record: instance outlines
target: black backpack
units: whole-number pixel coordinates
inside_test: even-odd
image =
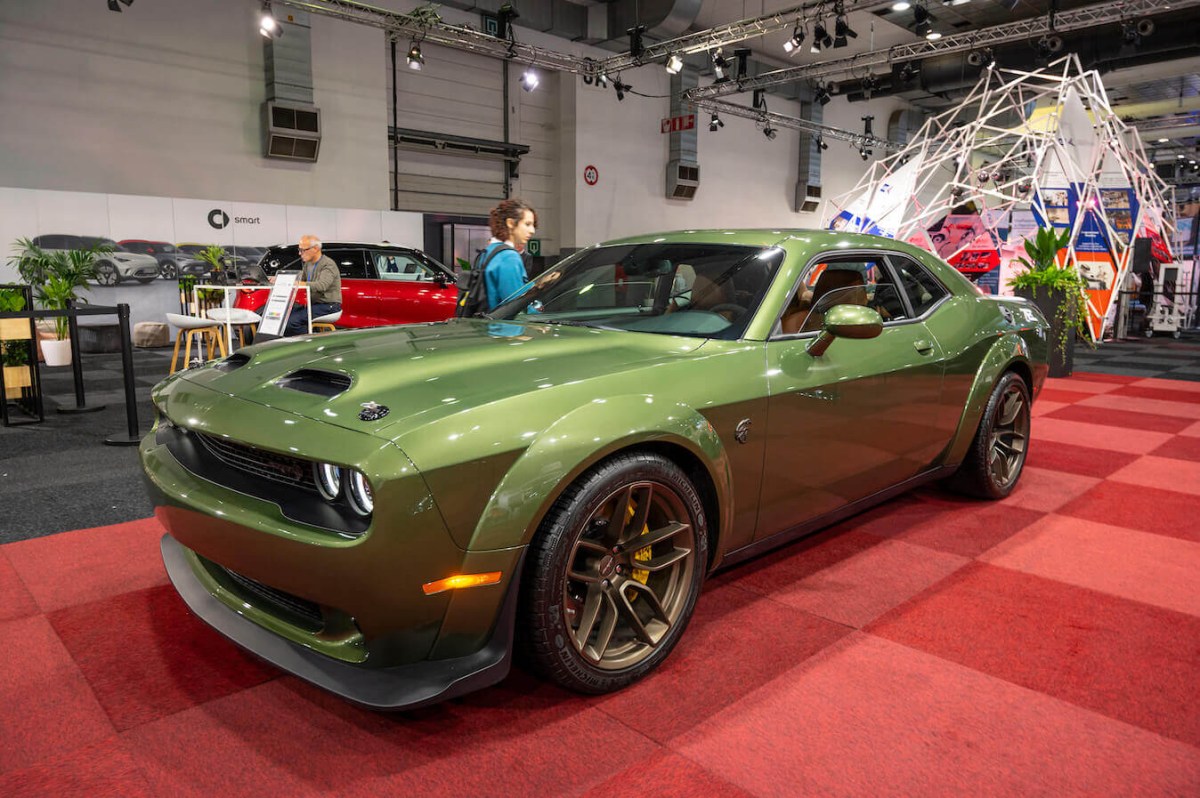
[[[468,272],[459,276],[457,282],[459,294],[454,317],[476,317],[483,316],[489,308],[486,283],[484,276],[485,269],[490,262],[506,245],[500,244],[493,247],[490,253],[486,250],[480,252],[472,269]]]

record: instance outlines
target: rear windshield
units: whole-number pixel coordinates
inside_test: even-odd
[[[730,245],[663,242],[593,248],[574,255],[525,286],[523,291],[488,314],[492,318],[521,320],[708,338],[739,339],[756,311],[784,257],[783,249]]]

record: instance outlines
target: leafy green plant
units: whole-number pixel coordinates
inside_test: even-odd
[[[1060,347],[1065,347],[1067,336],[1076,334],[1090,343],[1086,327],[1087,317],[1086,283],[1077,270],[1070,263],[1058,263],[1058,252],[1066,246],[1069,239],[1069,230],[1063,230],[1060,235],[1054,228],[1040,228],[1033,238],[1024,240],[1024,248],[1028,257],[1020,257],[1016,260],[1026,268],[1009,279],[1009,286],[1035,294],[1043,291],[1057,299],[1055,321],[1061,330]]]
[[[113,251],[110,245],[98,245],[87,249],[63,251],[46,251],[35,244],[28,238],[16,240],[14,246],[15,254],[10,260],[16,267],[21,279],[33,289],[36,301],[42,308],[50,310],[64,310],[73,302],[87,302],[79,297],[78,290],[96,277],[96,261],[98,256]],[[56,335],[59,341],[68,337],[69,319],[64,316],[55,318]]]
[[[28,365],[30,361],[31,341],[27,340],[12,340],[0,342],[0,361],[4,367],[13,367]]]
[[[17,312],[25,309],[25,300],[21,291],[13,289],[0,289],[0,312]]]
[[[223,248],[217,245],[210,245],[201,250],[197,255],[198,259],[209,264],[215,276],[223,273],[225,266],[225,260],[226,254]]]

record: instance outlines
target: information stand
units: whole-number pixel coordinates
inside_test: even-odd
[[[255,340],[266,340],[281,337],[291,311],[295,297],[297,274],[291,273],[281,273],[276,275],[270,295],[262,313],[262,318],[255,336]]]

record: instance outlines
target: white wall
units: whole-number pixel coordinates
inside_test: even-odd
[[[295,164],[262,158],[259,109],[265,95],[261,38],[256,34],[257,3],[241,0],[146,0],[114,15],[101,0],[6,1],[0,4],[0,186],[170,197],[226,197],[228,201],[375,209],[390,208],[387,127],[390,122],[387,44],[380,30],[315,15],[311,17],[315,103],[321,108],[325,133],[318,164]],[[544,74],[539,92],[510,91],[511,140],[532,145],[515,188],[538,207],[545,253],[639,232],[704,226],[799,227],[818,225],[821,214],[797,214],[792,209],[798,162],[798,133],[783,129],[769,142],[749,119],[726,118],[722,131],[709,133],[706,114],[698,114],[701,184],[694,201],[667,200],[664,189],[669,137],[660,134],[659,119],[669,115],[668,77],[660,65],[648,65],[620,76],[649,98],[632,95],[618,103],[614,90],[585,86],[577,76]],[[497,139],[503,118],[491,118],[495,81],[487,82],[487,100],[475,115],[461,111],[475,96],[458,92],[465,73],[499,72],[500,62],[430,47],[426,70],[403,76],[400,126]],[[865,168],[852,147],[832,141],[821,170],[825,198],[850,190]],[[885,131],[888,112],[903,102],[887,99],[849,105],[838,97],[824,109],[827,123],[861,131],[861,115],[874,112],[876,131]],[[412,179],[476,178],[479,165],[499,175],[495,162],[467,165],[406,153],[401,162]],[[612,53],[518,28],[520,41],[601,59]],[[478,25],[480,17],[443,6],[438,11],[447,22]],[[769,94],[770,109],[797,116],[798,105]],[[600,184],[587,187],[581,174],[588,163],[599,168]],[[404,11],[418,5],[409,0],[377,0],[378,4]],[[454,58],[465,66],[449,75]],[[406,118],[405,106],[420,112]]]
[[[814,227],[820,225],[821,213],[798,213],[792,210],[799,163],[799,131],[779,128],[775,140],[768,140],[753,120],[724,115],[725,126],[714,133],[708,130],[709,113],[697,113],[700,185],[692,201],[665,198],[665,170],[668,157],[668,137],[660,132],[660,119],[669,116],[669,100],[627,94],[624,101],[618,102],[614,92],[579,83],[574,97],[575,127],[574,150],[563,157],[563,185],[575,187],[575,246],[585,246],[598,240],[653,231],[697,227]],[[822,197],[832,197],[852,189],[868,165],[850,145],[832,140],[822,159]],[[824,107],[824,123],[856,132],[863,130],[862,116],[873,114],[876,134],[886,133],[887,119],[893,110],[905,107],[904,101],[888,97],[852,105],[839,96]],[[667,95],[668,75],[656,64],[628,72],[621,77],[643,95]],[[768,94],[770,111],[799,117],[799,104]],[[587,186],[582,175],[587,165],[594,165],[601,176],[596,186]],[[749,96],[730,95],[728,99],[748,106]]]
[[[262,158],[260,107],[266,96],[261,38],[256,32],[258,5],[247,0],[158,0],[136,4],[117,15],[103,3],[80,0],[0,1],[0,108],[5,109],[0,131],[0,186],[188,197],[232,196],[240,200],[371,208],[388,208],[384,34],[378,30],[319,17],[311,18],[315,104],[321,109],[324,133],[319,162],[305,165]]]

